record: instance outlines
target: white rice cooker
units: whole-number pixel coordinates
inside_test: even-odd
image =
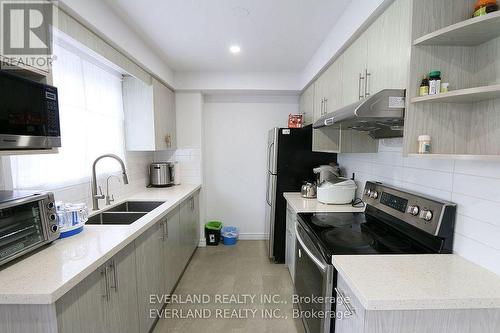
[[[349,204],[354,200],[357,187],[356,183],[353,180],[345,178],[338,178],[338,182],[326,181],[317,187],[317,200],[322,203],[327,204]]]

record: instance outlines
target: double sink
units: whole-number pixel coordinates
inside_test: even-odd
[[[89,218],[86,224],[91,225],[130,225],[165,202],[157,201],[126,201],[122,203],[106,210]]]

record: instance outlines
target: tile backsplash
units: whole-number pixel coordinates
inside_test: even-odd
[[[116,179],[110,180],[110,191],[114,196],[116,201],[122,200],[126,196],[145,188],[149,184],[148,169],[149,164],[153,161],[153,152],[126,152],[125,160],[129,181],[129,185],[124,185],[121,179],[121,171],[115,174],[120,177],[120,182]],[[55,199],[58,201],[70,202],[74,203],[85,202],[91,209],[91,180],[90,176],[91,170],[91,166],[89,166],[89,178],[79,183],[66,186],[41,188],[40,190],[50,191],[54,192]],[[101,187],[104,193],[106,189],[106,179],[110,174],[98,174],[98,183]],[[4,178],[9,175],[4,171],[0,178],[0,185],[4,184],[3,189],[10,189]],[[104,201],[100,199],[100,208],[104,207]],[[4,160],[9,157],[3,157]]]
[[[187,148],[183,149],[178,149],[174,151],[160,151],[154,153],[154,158],[155,162],[179,162],[180,168],[180,177],[181,183],[192,184],[197,184],[201,183],[202,175],[201,153],[201,149],[197,148]]]
[[[369,180],[378,181],[454,202],[457,204],[457,216],[455,229],[454,248],[455,253],[500,275],[500,219],[497,212],[500,212],[500,161],[476,160],[455,160],[412,157],[402,157],[402,139],[381,140],[378,153],[362,154],[339,154],[338,160],[345,175],[350,176],[355,173],[358,186],[358,197],[363,190],[364,183]]]

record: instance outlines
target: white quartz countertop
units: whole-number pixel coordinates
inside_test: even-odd
[[[50,304],[54,302],[134,240],[184,200],[200,189],[202,185],[191,185],[185,184],[163,189],[147,189],[132,195],[113,205],[103,208],[107,209],[117,205],[126,200],[147,201],[166,201],[162,205],[130,225],[86,225],[80,234],[67,238],[57,240],[50,245],[31,255],[0,270],[0,304]]]
[[[500,308],[500,276],[466,260],[457,255],[449,254],[424,254],[422,255],[340,255],[332,257],[332,263],[345,280],[361,303],[367,310],[406,310],[429,309],[477,309]]]
[[[364,212],[365,207],[357,208],[349,204],[343,205],[329,205],[321,203],[316,199],[306,199],[302,197],[300,193],[294,192],[285,192],[283,195],[287,201],[296,213],[305,213],[328,212]]]

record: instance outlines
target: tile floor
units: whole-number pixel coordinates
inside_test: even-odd
[[[228,247],[221,245],[214,247],[199,248],[193,257],[177,288],[175,293],[186,300],[189,295],[206,295],[207,304],[188,304],[172,303],[167,308],[166,317],[159,320],[154,331],[155,333],[174,332],[192,333],[199,332],[233,332],[237,333],[252,332],[262,332],[285,333],[304,332],[300,319],[293,319],[291,298],[293,293],[293,285],[286,266],[272,264],[267,260],[266,245],[264,241],[240,241],[235,247]],[[233,295],[240,299],[228,299],[232,301],[243,301],[243,295],[248,295],[244,304],[221,304],[218,294],[229,298]],[[279,303],[267,304],[261,301],[261,295],[279,295],[279,299],[274,299]],[[171,318],[175,311],[186,318]],[[197,310],[200,318],[189,318]],[[253,303],[249,300],[252,295],[256,295]],[[268,319],[264,317],[272,315],[277,318]],[[235,314],[236,318],[227,318]],[[205,308],[205,314],[200,313]]]

